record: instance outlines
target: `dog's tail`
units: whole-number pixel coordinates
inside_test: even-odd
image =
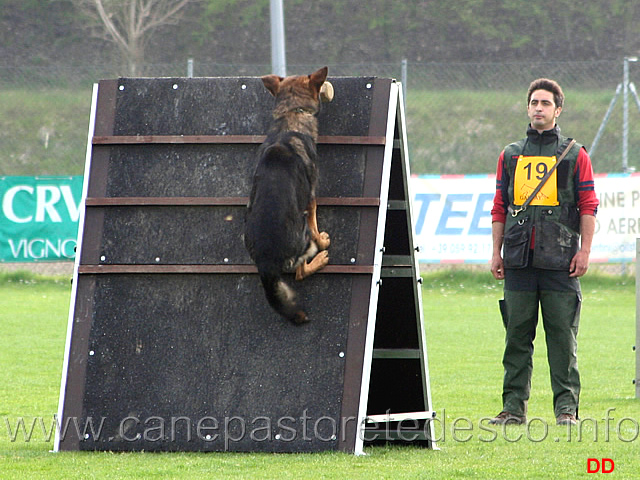
[[[273,309],[285,318],[296,324],[300,324],[308,322],[307,315],[298,304],[296,300],[296,293],[282,278],[279,272],[275,273],[266,270],[264,271],[259,269],[260,278],[264,288],[267,300]]]

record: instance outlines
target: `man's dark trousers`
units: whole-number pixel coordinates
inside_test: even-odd
[[[582,296],[578,279],[569,277],[569,272],[541,269],[528,266],[522,269],[505,269],[504,300],[500,300],[500,308],[506,328],[506,339],[503,360],[504,372],[503,395],[503,410],[518,415],[526,415],[531,383],[533,344],[537,327],[539,306],[541,306],[553,395],[554,412],[556,417],[563,413],[570,413],[577,416],[580,390],[580,381],[577,363],[577,337]]]

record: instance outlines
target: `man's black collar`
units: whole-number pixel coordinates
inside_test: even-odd
[[[540,133],[529,124],[527,131],[527,137],[530,142],[537,144],[550,144],[558,141],[560,134],[560,129],[556,124],[553,129],[542,131],[544,132]]]

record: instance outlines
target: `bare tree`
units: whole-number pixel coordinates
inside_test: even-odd
[[[129,75],[134,76],[140,74],[140,66],[144,61],[146,44],[155,29],[162,26],[175,24],[181,19],[184,6],[195,0],[72,0],[95,23],[91,26],[98,37],[114,43],[122,54],[127,64]]]

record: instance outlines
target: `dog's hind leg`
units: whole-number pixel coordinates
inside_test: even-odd
[[[307,220],[311,233],[312,239],[316,244],[320,250],[325,250],[329,247],[330,243],[330,235],[326,232],[319,232],[317,221],[317,203],[315,197],[310,203],[307,210],[308,214]]]

